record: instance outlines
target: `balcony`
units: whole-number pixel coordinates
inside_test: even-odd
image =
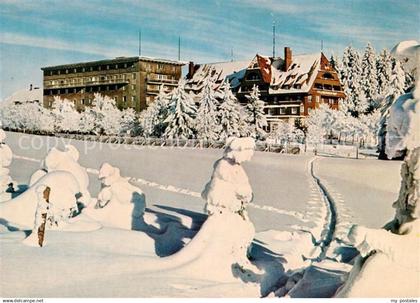
[[[161,85],[161,84],[169,86],[177,86],[178,84],[178,80],[168,79],[155,79],[147,77],[146,79],[146,83],[148,84]]]

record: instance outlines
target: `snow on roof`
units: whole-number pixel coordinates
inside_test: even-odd
[[[117,57],[113,59],[108,59],[92,61],[74,63],[61,65],[42,67],[41,70],[45,71],[70,68],[86,67],[91,66],[111,64],[128,63],[143,61],[162,63],[176,65],[184,65],[187,63],[183,61],[178,61],[151,57],[141,56],[137,56],[133,57]]]
[[[276,93],[307,92],[311,87],[317,75],[313,71],[319,69],[321,60],[321,53],[313,53],[315,54],[296,55],[292,57],[292,61],[287,71],[283,71],[272,66],[272,76],[270,88],[270,93]]]
[[[31,90],[27,89],[24,89],[17,91],[10,96],[4,99],[4,101],[2,105],[5,105],[11,103],[32,103],[37,102],[41,103],[43,100],[43,90],[39,88],[36,87]]]
[[[189,84],[194,85],[197,90],[201,89],[202,84],[204,79],[208,77],[216,83],[220,83],[226,79],[229,79],[232,88],[237,87],[240,83],[241,79],[244,77],[246,69],[249,65],[249,61],[232,61],[230,62],[223,62],[203,64],[197,69],[193,76],[188,82]]]
[[[298,55],[293,56],[291,64],[286,72],[282,70],[284,65],[284,60],[278,57],[274,58],[258,54],[250,61],[239,61],[201,64],[187,84],[194,90],[200,91],[202,87],[205,78],[210,77],[215,83],[219,83],[225,79],[229,79],[232,88],[238,87],[241,83],[241,81],[245,75],[247,69],[260,69],[266,82],[270,82],[270,86],[269,90],[270,94],[293,93],[301,93],[308,92],[312,86],[317,74],[315,71],[319,70],[321,61],[321,53]],[[268,81],[266,78],[268,75]]]

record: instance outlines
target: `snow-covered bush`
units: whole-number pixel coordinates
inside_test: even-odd
[[[289,142],[300,142],[304,139],[305,135],[303,131],[299,129],[292,124],[287,122],[281,121],[279,122],[278,123],[277,128],[269,134],[269,138],[274,140],[278,143],[281,144]]]
[[[80,118],[81,118],[80,114],[76,109],[74,103],[69,100],[65,99],[60,99],[62,98],[55,96],[52,106],[52,111],[51,111],[54,121],[55,131],[60,132],[75,132],[79,131],[80,123]]]
[[[114,167],[107,163],[104,163],[101,167],[99,173],[99,179],[101,180],[102,188],[98,196],[96,206],[83,209],[83,213],[97,221],[98,221],[105,225],[117,227],[119,228],[130,229],[135,225],[133,221],[143,216],[146,207],[145,196],[141,189],[129,183],[128,180],[120,175],[120,170],[116,167]]]
[[[169,96],[168,115],[164,122],[167,126],[164,133],[164,137],[172,139],[188,139],[193,137],[195,132],[195,118],[197,113],[197,109],[194,102],[192,98],[185,90],[185,80],[180,80],[178,87],[173,90]]]
[[[214,82],[206,78],[203,88],[195,120],[195,126],[197,134],[197,138],[208,141],[215,141],[219,139],[220,131],[220,127],[218,113],[217,109],[218,107],[218,101],[215,94],[215,90],[213,88]]]
[[[2,128],[0,128],[0,203],[1,202],[5,201],[10,199],[10,194],[5,192],[10,189],[10,185],[14,183],[13,182],[9,174],[9,167],[12,161],[12,152],[8,145],[5,144],[6,135]],[[1,121],[0,122],[0,127],[2,126]]]
[[[252,201],[252,190],[250,186],[248,178],[244,170],[240,165],[242,162],[249,161],[254,153],[255,144],[252,138],[237,138],[231,137],[226,140],[226,146],[223,158],[216,162],[211,180],[206,186],[202,194],[203,199],[206,200],[206,210],[210,215],[226,211],[237,213],[247,219],[246,206]]]
[[[105,96],[95,93],[92,105],[93,105],[87,113],[93,115],[94,125],[93,132],[98,135],[103,135],[101,134],[110,135],[115,135],[119,134],[121,125],[122,115],[121,111],[116,107],[116,101],[107,96]]]
[[[66,223],[67,219],[71,217],[74,211],[77,210],[77,197],[80,192],[79,184],[75,177],[70,172],[64,171],[55,171],[47,174],[42,177],[31,187],[17,197],[7,202],[0,203],[0,218],[6,220],[8,225],[25,228],[34,228],[35,214],[39,205],[41,208],[43,203],[38,204],[38,199],[40,191],[44,191],[46,186],[50,188],[49,201],[49,207],[47,217],[47,228],[52,229],[61,229]]]
[[[215,163],[211,179],[203,191],[202,196],[207,201],[206,208],[209,216],[193,239],[182,250],[168,258],[168,262],[175,264],[182,262],[184,266],[176,268],[175,273],[185,273],[190,277],[194,276],[199,277],[205,272],[206,279],[225,282],[235,282],[239,277],[244,278],[248,281],[257,281],[258,277],[254,273],[261,273],[248,259],[247,252],[255,233],[255,229],[247,214],[246,207],[252,200],[252,191],[246,174],[240,163],[251,159],[255,145],[252,138],[228,138],[227,146],[223,157]]]
[[[2,122],[4,128],[23,131],[51,133],[54,131],[54,119],[50,111],[44,108],[37,103],[31,103],[15,104],[11,103],[0,108],[0,119]]]
[[[245,107],[247,115],[247,121],[250,126],[251,137],[258,139],[265,139],[266,133],[263,128],[268,125],[266,119],[264,111],[264,101],[259,99],[260,95],[258,87],[254,84],[251,94],[247,97],[248,99],[246,107]]]
[[[56,171],[66,171],[72,174],[77,180],[81,195],[82,195],[79,200],[82,203],[86,206],[91,203],[91,196],[88,190],[89,182],[89,178],[86,169],[77,162],[79,158],[79,152],[74,146],[70,145],[66,145],[65,150],[61,151],[56,148],[52,148],[48,153],[44,161],[43,160],[44,166],[40,170],[34,173],[38,176],[38,178],[48,173]],[[38,181],[36,177],[31,177],[31,183],[34,183]]]

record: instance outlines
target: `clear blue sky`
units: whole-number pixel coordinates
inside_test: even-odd
[[[39,1],[0,0],[0,66],[1,70],[0,99],[19,89],[27,87],[31,83],[41,85],[42,77],[40,68],[44,66],[138,54],[138,28],[142,29],[143,55],[177,59],[178,35],[182,40],[181,59],[199,62],[230,61],[232,48],[235,59],[249,59],[256,53],[271,54],[272,22],[277,24],[277,51],[280,55],[284,46],[291,46],[294,53],[308,53],[320,50],[320,41],[324,40],[324,51],[329,55],[333,52],[340,54],[345,46],[351,44],[358,48],[363,48],[369,40],[376,49],[391,48],[399,41],[410,39],[420,40],[420,0],[363,0],[309,1],[289,0],[223,0],[206,1],[176,0],[172,1],[140,0],[103,1],[95,0]]]

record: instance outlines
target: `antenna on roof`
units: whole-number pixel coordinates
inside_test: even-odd
[[[178,61],[180,61],[181,55],[181,36],[179,36],[178,43]]]
[[[138,47],[139,45],[138,53],[140,57],[142,54],[142,33],[141,29],[139,29],[138,36]]]
[[[272,40],[273,45],[271,46],[273,46],[272,55],[274,59],[275,55],[275,22],[274,20],[272,25],[273,35],[273,42]]]
[[[234,60],[233,48],[231,48],[231,62],[235,61]]]

